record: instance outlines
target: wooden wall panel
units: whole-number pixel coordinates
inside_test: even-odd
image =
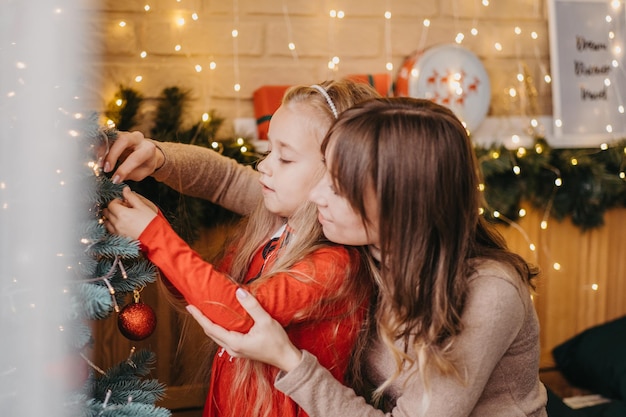
[[[540,228],[544,213],[534,209],[527,209],[528,214],[513,226],[498,225],[498,229],[505,237],[510,248],[539,266],[542,272],[534,299],[541,325],[541,366],[553,366],[551,350],[560,343],[589,327],[626,315],[626,242],[624,238],[626,231],[626,209],[612,210],[606,213],[604,226],[583,232],[568,219],[561,222],[549,218],[546,230]],[[535,251],[529,251],[530,241],[537,246]],[[559,271],[554,268],[555,262],[560,265]]]

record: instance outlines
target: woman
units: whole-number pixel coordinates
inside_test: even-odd
[[[236,291],[240,302],[257,322],[247,334],[226,331],[203,317],[193,306],[187,307],[209,335],[232,355],[253,358],[275,366],[281,370],[274,384],[312,416],[340,415],[345,416],[545,416],[546,392],[538,377],[539,345],[539,324],[531,298],[532,280],[537,272],[520,257],[508,251],[503,240],[479,214],[481,200],[477,162],[465,128],[449,109],[426,100],[407,98],[373,99],[345,111],[327,134],[322,146],[328,171],[309,196],[317,204],[323,231],[330,240],[349,245],[369,245],[378,289],[377,299],[371,313],[370,334],[362,352],[362,378],[353,391],[333,378],[310,353],[293,347],[283,331],[242,288]]]

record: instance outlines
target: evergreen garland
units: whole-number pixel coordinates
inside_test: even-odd
[[[626,206],[626,185],[624,171],[626,152],[626,137],[602,148],[557,149],[551,147],[544,138],[538,137],[529,149],[507,149],[502,145],[476,146],[475,150],[484,182],[485,216],[489,221],[500,222],[503,216],[512,221],[518,220],[522,203],[527,202],[534,207],[547,212],[549,216],[560,221],[569,217],[582,231],[602,226],[604,222],[604,213],[611,208]],[[258,157],[249,143],[243,143],[232,138],[215,141],[216,132],[224,120],[212,114],[209,123],[201,122],[186,130],[181,129],[181,122],[189,97],[189,92],[168,86],[161,94],[154,128],[150,133],[156,140],[192,143],[219,151],[245,164],[253,163]],[[197,231],[199,226],[207,226],[229,220],[228,214],[222,209],[204,201],[181,195],[161,184],[147,186],[154,180],[146,179],[141,184],[142,190],[162,207],[168,207],[166,212],[178,232],[189,241],[195,236],[187,230]],[[145,97],[132,89],[121,87],[112,103],[122,103],[108,106],[112,111],[106,113],[120,130],[130,130],[136,122],[136,113]],[[179,222],[186,216],[188,222],[186,231]],[[249,148],[248,152],[241,152],[242,144]]]
[[[151,130],[144,135],[159,141],[183,143],[206,147],[234,159],[243,164],[254,164],[260,156],[254,151],[254,147],[247,139],[240,137],[217,138],[218,132],[224,120],[213,111],[208,114],[207,120],[201,120],[186,128],[183,121],[191,97],[190,92],[176,87],[168,87],[163,89],[157,100],[157,107]],[[128,181],[128,185],[135,191],[157,204],[178,234],[190,244],[198,237],[199,229],[237,220],[238,216],[231,212],[206,200],[184,195],[149,177],[139,182]],[[134,129],[138,122],[138,112],[146,98],[134,89],[121,86],[111,102],[105,115],[114,122],[118,131],[129,131]]]
[[[552,217],[560,221],[569,217],[574,225],[578,226],[582,231],[602,226],[604,222],[604,214],[608,209],[626,206],[626,186],[624,171],[626,152],[626,138],[600,148],[554,149],[542,138],[538,138],[532,147],[509,150],[502,146],[480,147],[475,148],[485,186],[484,195],[488,210],[484,214],[490,220],[497,221],[497,215],[502,215],[513,221],[518,219],[521,202],[529,202],[532,206],[545,211]]]

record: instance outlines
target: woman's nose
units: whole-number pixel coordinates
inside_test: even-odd
[[[325,175],[311,190],[309,193],[309,200],[315,204],[322,207],[325,203],[325,199],[323,195],[323,189],[326,177]]]

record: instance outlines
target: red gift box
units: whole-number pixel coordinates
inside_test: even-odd
[[[274,112],[280,107],[284,93],[291,86],[279,85],[265,85],[267,86],[262,86],[253,92],[253,102],[258,134],[258,139],[268,139],[267,135],[270,119]]]
[[[376,74],[353,74],[346,77],[348,79],[357,82],[361,82],[366,83],[375,88],[380,95],[385,96],[391,96],[393,88],[391,75],[387,73],[380,73]]]
[[[286,91],[290,86],[286,85],[266,85],[260,87],[253,92],[254,115],[255,115],[258,134],[258,138],[266,140],[269,124],[271,117],[281,104],[284,95]],[[380,74],[355,74],[347,76],[346,78],[356,82],[361,82],[366,83],[373,87],[383,96],[388,96],[392,88],[392,80],[390,75],[385,72]]]

